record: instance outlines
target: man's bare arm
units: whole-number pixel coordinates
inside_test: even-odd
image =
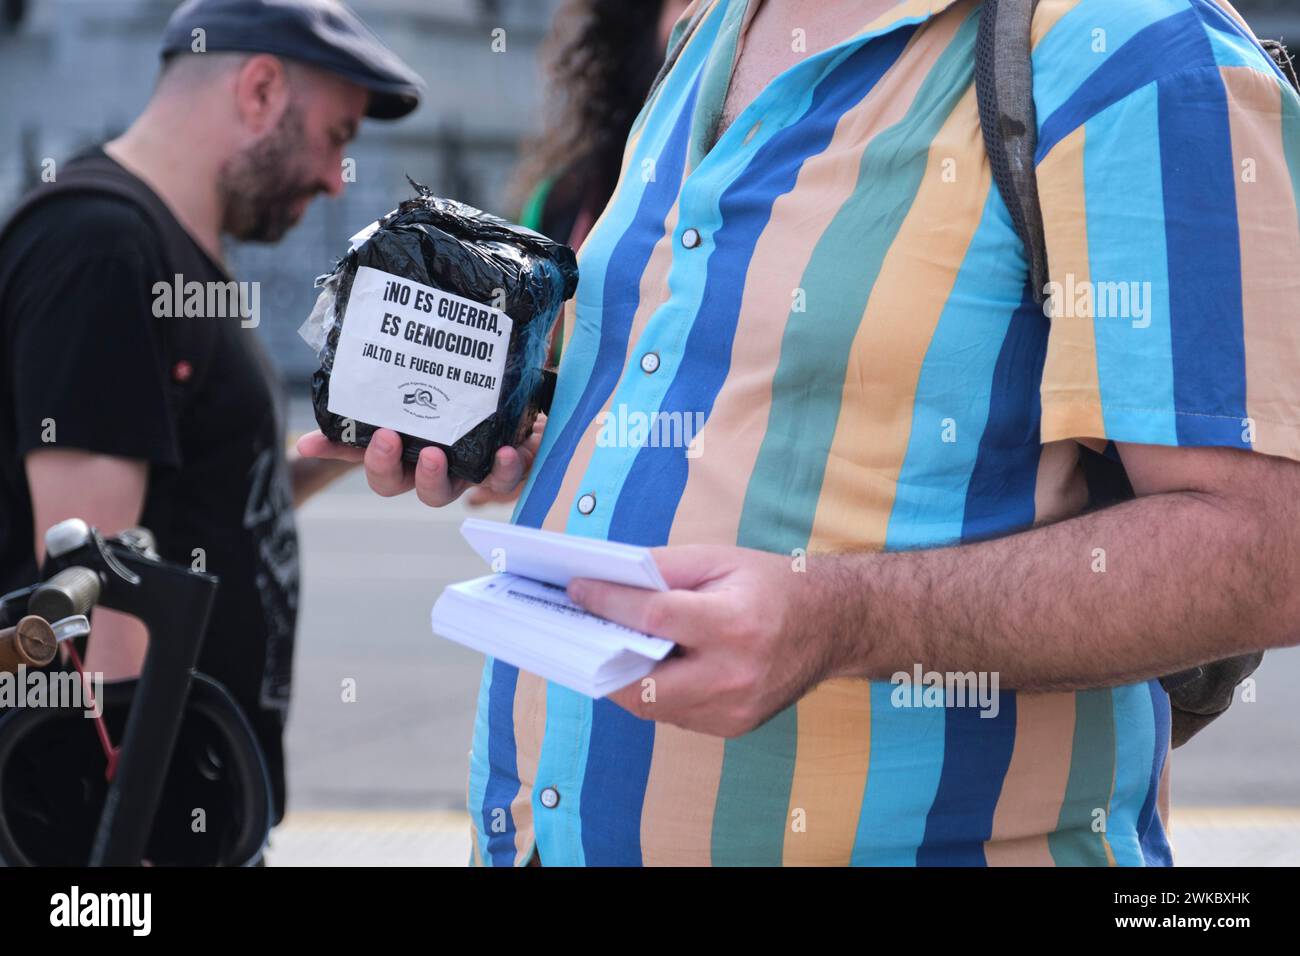
[[[864,676],[885,681],[900,671],[997,672],[1002,688],[1028,690],[1085,689],[1153,678],[1234,654],[1297,643],[1300,629],[1300,564],[1294,551],[1300,535],[1300,464],[1239,451],[1126,446],[1121,450],[1140,499],[993,541],[925,551],[809,556],[801,574],[786,556],[730,546],[678,546],[652,552],[671,590],[658,592],[591,580],[570,582],[570,597],[599,616],[676,641],[680,651],[653,670],[653,695],[639,681],[610,695],[612,701],[640,716],[723,737],[745,734],[828,678]]]
[[[294,507],[299,509],[312,497],[355,468],[357,463],[345,461],[303,457],[296,449],[290,449],[287,456]]]
[[[929,551],[809,559],[809,582],[830,607],[851,650],[835,671],[881,678],[920,665],[938,671],[997,671],[1004,687],[1032,690],[1071,689],[1114,685],[1154,677],[1239,653],[1293,644],[1300,632],[1300,463],[1240,451],[1126,445],[1120,450],[1138,500],[987,543]]]
[[[37,563],[44,559],[44,531],[57,522],[77,516],[108,535],[140,523],[149,473],[145,462],[75,450],[50,449],[31,452],[24,461],[32,502]],[[95,611],[93,632],[87,647],[86,665],[89,670],[103,672],[106,680],[125,679],[139,674],[147,645],[147,630],[138,618],[102,608]]]

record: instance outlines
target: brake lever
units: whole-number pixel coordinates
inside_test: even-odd
[[[113,553],[109,542],[97,528],[91,527],[84,520],[72,518],[51,526],[46,533],[46,546],[47,564],[57,570],[76,565],[84,566],[102,575],[110,575],[134,588],[140,585],[140,576],[128,568]],[[153,557],[150,539],[127,531],[122,534],[119,544],[143,556]],[[46,579],[52,575],[42,573]]]
[[[96,553],[106,569],[134,588],[140,584],[140,576],[131,571],[117,559],[108,547],[107,541],[97,529],[92,528],[91,533]],[[132,542],[126,544],[134,550],[140,551]]]

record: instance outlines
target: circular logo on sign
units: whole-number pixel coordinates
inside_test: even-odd
[[[403,409],[406,413],[422,419],[435,419],[439,417],[440,406],[450,402],[449,396],[439,388],[423,382],[407,382],[397,386],[402,395]]]

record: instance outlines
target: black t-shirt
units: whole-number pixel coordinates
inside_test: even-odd
[[[275,375],[254,328],[244,328],[239,317],[156,317],[155,283],[175,284],[158,233],[134,202],[104,193],[75,193],[51,196],[25,215],[0,249],[0,593],[36,580],[31,502],[23,458],[37,448],[75,449],[146,461],[149,467],[142,523],[154,532],[162,557],[194,567],[196,559],[221,580],[198,668],[225,685],[247,714],[264,749],[272,776],[278,820],[284,807],[283,730],[288,707],[298,592],[298,554]],[[208,274],[183,276],[184,282],[229,282],[228,274],[200,252]]]

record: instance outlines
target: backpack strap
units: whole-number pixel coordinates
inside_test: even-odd
[[[1034,301],[1041,306],[1046,301],[1046,287],[1050,279],[1046,242],[1036,173],[1037,117],[1032,92],[1033,75],[1031,27],[1037,0],[984,0],[977,39],[975,81],[982,133],[995,181],[1027,251]],[[1286,46],[1279,40],[1259,40],[1261,46],[1293,88],[1300,92],[1300,74]]]
[[[106,156],[92,155],[71,160],[60,170],[56,181],[39,185],[24,196],[0,228],[0,244],[21,226],[22,221],[35,209],[50,199],[77,193],[106,194],[128,201],[141,213],[159,241],[159,248],[168,273],[158,279],[170,281],[174,275],[201,276],[209,273],[215,265],[202,252],[162,200],[143,182]],[[169,382],[169,392],[175,413],[180,416],[189,406],[190,397],[196,392],[209,363],[203,359],[212,346],[211,323],[187,323],[183,354],[181,348],[181,331],[174,320],[159,320],[158,325],[160,338],[169,366],[180,357],[191,361],[197,373],[193,379],[185,383]]]
[[[1037,118],[1032,92],[1031,26],[1037,0],[984,0],[976,44],[975,84],[982,132],[995,183],[1012,216],[1013,224],[1025,247],[1034,299],[1041,306],[1046,300],[1046,288],[1050,279],[1044,227],[1036,174]],[[1092,507],[1104,507],[1135,496],[1119,461],[1080,445],[1080,453]]]
[[[981,128],[994,179],[1027,252],[1033,296],[1039,306],[1046,302],[1046,287],[1049,281],[1046,243],[1036,174],[1037,118],[1032,92],[1031,26],[1037,0],[984,0],[976,44],[975,81]],[[648,92],[646,102],[652,100],[711,6],[703,4],[679,35]]]
[[[68,162],[55,182],[38,185],[23,197],[0,230],[0,240],[6,238],[27,214],[48,199],[78,192],[109,194],[125,200],[138,208],[159,239],[167,264],[181,274],[200,275],[210,270],[211,265],[162,200],[145,184],[106,156],[89,156]]]
[[[1026,249],[1035,301],[1042,306],[1050,277],[1041,205],[1036,175],[1037,120],[1032,91],[1031,25],[1037,0],[984,0],[977,40],[975,78],[982,133],[995,181]],[[1235,688],[1261,664],[1262,652],[1214,662],[1159,678],[1170,699],[1171,745],[1178,748],[1227,709],[1233,701]],[[1079,450],[1091,508],[1104,507],[1135,497],[1121,461],[1079,445]],[[1285,47],[1278,41],[1261,41],[1263,47],[1289,82],[1300,91],[1300,78]]]
[[[1031,55],[1031,27],[1037,0],[984,0],[976,44],[975,81],[981,128],[995,183],[1010,212],[1016,231],[1023,243],[1029,263],[1032,293],[1037,304],[1044,304],[1049,276],[1046,242],[1036,174],[1037,118],[1033,95],[1033,73]]]
[[[1284,43],[1279,40],[1265,39],[1259,41],[1263,48],[1269,55],[1282,73],[1296,91],[1300,93],[1300,78],[1293,58]]]

